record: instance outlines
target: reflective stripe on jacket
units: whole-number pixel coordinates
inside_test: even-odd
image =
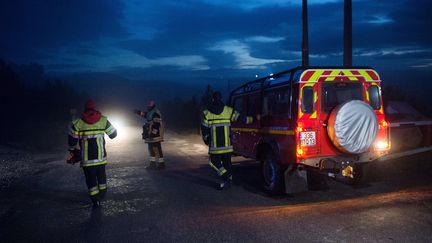
[[[78,141],[80,146],[81,152],[81,166],[89,166],[102,165],[107,163],[105,144],[105,140],[104,137],[105,133],[111,138],[115,137],[117,133],[116,129],[110,123],[105,116],[102,116],[99,121],[93,124],[89,124],[80,119],[75,120],[72,125],[70,129],[69,136],[69,146],[75,146]]]
[[[209,128],[210,132],[209,137],[209,154],[219,154],[233,152],[233,147],[230,140],[230,130],[231,122],[237,120],[239,115],[234,109],[228,106],[224,106],[222,113],[218,114],[214,114],[207,110],[203,111],[203,117],[202,126]]]

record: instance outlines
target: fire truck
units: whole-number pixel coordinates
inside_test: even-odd
[[[270,193],[295,192],[301,187],[297,179],[306,179],[308,171],[314,171],[338,178],[344,179],[351,183],[359,182],[362,175],[362,165],[375,160],[387,154],[390,149],[389,124],[386,120],[382,100],[380,75],[371,67],[322,67],[302,66],[245,83],[231,92],[230,103],[234,109],[248,117],[247,121],[239,121],[232,124],[231,130],[232,142],[236,154],[261,161],[261,172],[265,189]]]
[[[236,154],[255,159],[260,161],[264,188],[271,193],[294,193],[307,190],[308,179],[318,174],[323,174],[352,183],[361,181],[363,164],[402,157],[432,150],[432,121],[395,122],[391,124],[386,120],[381,91],[381,80],[379,75],[372,67],[352,65],[352,0],[344,0],[343,66],[309,66],[308,21],[308,8],[307,0],[302,0],[302,11],[303,34],[302,39],[302,66],[245,83],[231,92],[230,105],[247,118],[231,124],[231,140]],[[393,131],[405,126],[414,126],[424,132],[420,146],[407,151],[391,152],[390,127]]]

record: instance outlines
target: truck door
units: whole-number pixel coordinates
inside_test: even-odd
[[[260,120],[259,120],[261,109],[261,96],[259,91],[254,93],[250,93],[244,96],[245,108],[241,113],[241,118],[236,125],[238,133],[238,145],[236,148],[244,155],[248,157],[254,157],[255,155],[254,150],[259,138]]]
[[[361,82],[353,81],[328,81],[326,82],[319,83],[319,92],[321,93],[320,97],[319,108],[319,122],[321,125],[321,131],[322,137],[321,150],[323,155],[327,155],[338,154],[340,153],[333,145],[328,135],[327,130],[328,121],[331,111],[339,105],[351,100],[363,100],[363,90]]]
[[[235,151],[241,154],[243,154],[244,150],[244,147],[241,142],[242,138],[242,134],[241,130],[242,130],[243,123],[240,119],[237,121],[232,123],[231,130],[231,141]],[[245,104],[244,100],[247,98],[244,96],[235,96],[237,97],[233,97],[232,104],[231,104],[234,109],[242,115],[245,111]]]

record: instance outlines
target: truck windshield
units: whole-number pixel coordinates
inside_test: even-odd
[[[363,100],[362,91],[362,87],[361,83],[355,82],[350,83],[346,82],[332,82],[328,83],[324,83],[322,86],[322,112],[329,112],[338,105],[350,100]]]

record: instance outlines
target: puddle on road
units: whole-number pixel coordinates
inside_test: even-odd
[[[191,143],[186,140],[180,139],[172,139],[168,141],[167,142],[172,144],[178,148],[178,150],[182,152],[183,153],[191,155],[206,154],[208,151],[208,147],[205,145],[201,144]]]
[[[126,213],[136,213],[140,212],[145,209],[149,209],[154,207],[160,205],[162,201],[160,199],[156,198],[151,198],[147,197],[145,198],[141,198],[129,200],[122,201],[110,200],[103,202],[103,212],[105,216],[113,216]]]
[[[141,167],[124,167],[120,168],[110,169],[107,173],[107,182],[110,192],[116,193],[123,194],[134,192],[145,193],[156,193],[157,191],[154,187],[152,180],[147,171],[146,171]]]
[[[111,176],[113,177],[107,179],[108,182],[107,182],[109,189],[107,189],[111,192],[115,193],[124,194],[135,192],[152,192],[156,191],[152,188],[151,184],[151,180],[147,178],[121,178],[123,177]]]
[[[208,150],[208,147],[201,144],[191,144],[193,145],[183,147],[181,150],[182,152],[190,154],[190,153],[195,154],[207,154]]]
[[[107,170],[108,190],[107,200],[102,203],[104,215],[108,216],[112,216],[127,213],[136,213],[146,209],[153,208],[161,204],[162,201],[152,179],[146,170],[142,167],[122,167],[120,168],[115,168],[108,171]]]

